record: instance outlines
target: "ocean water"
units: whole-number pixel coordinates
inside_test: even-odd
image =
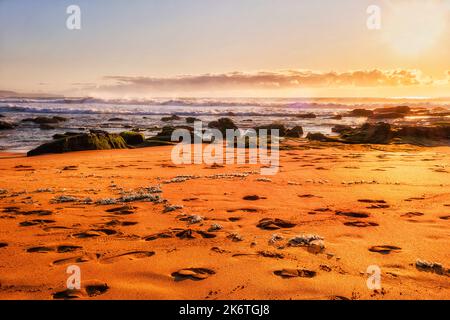
[[[365,122],[367,118],[357,118],[345,117],[341,120],[333,120],[332,117],[356,108],[372,109],[376,108],[403,105],[425,109],[441,108],[450,109],[450,100],[446,99],[425,100],[421,99],[262,99],[186,99],[120,100],[82,99],[14,99],[0,99],[0,114],[5,117],[0,119],[20,124],[16,129],[0,131],[0,150],[20,152],[25,152],[47,141],[52,140],[52,136],[57,133],[72,132],[83,132],[90,129],[101,129],[110,132],[119,132],[139,127],[147,137],[154,136],[162,126],[170,124],[175,125],[186,125],[185,117],[192,116],[204,121],[204,125],[221,117],[230,117],[241,128],[250,128],[255,126],[277,122],[283,123],[289,127],[296,125],[302,126],[305,132],[319,132],[332,135],[331,128],[337,124],[360,125]],[[26,118],[55,115],[66,117],[68,121],[60,123],[56,130],[40,130],[39,125],[29,122],[20,122]],[[180,116],[182,120],[167,122],[163,122],[160,118],[173,114]],[[301,119],[296,116],[303,113],[314,113],[317,117],[313,119]],[[426,117],[416,117],[410,121],[427,123]],[[124,121],[108,121],[117,117]]]

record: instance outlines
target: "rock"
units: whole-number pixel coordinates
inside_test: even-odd
[[[391,113],[376,113],[371,116],[370,115],[370,119],[395,119],[404,118],[406,114],[394,112],[389,112]]]
[[[134,132],[128,131],[124,131],[126,132],[121,132],[120,135],[125,141],[128,145],[137,145],[141,144],[145,142],[145,138],[143,134],[141,133]]]
[[[378,108],[373,111],[375,114],[386,113],[392,113],[407,114],[411,112],[411,108],[408,106],[399,106],[395,107],[379,108]]]
[[[55,130],[56,128],[56,127],[49,124],[43,123],[41,124],[40,124],[39,128],[42,130]]]
[[[0,130],[9,130],[13,129],[18,125],[8,122],[4,121],[0,121]]]
[[[371,117],[374,113],[373,111],[364,109],[355,109],[346,114],[347,117]]]
[[[188,117],[185,119],[187,121],[185,122],[191,124],[197,121],[201,121],[200,119],[193,117]]]
[[[313,119],[317,117],[315,114],[311,113],[306,113],[304,114],[300,114],[296,115],[297,118],[306,119]]]
[[[79,135],[80,133],[71,132],[67,132],[63,134],[54,134],[52,138],[55,140],[61,139],[66,137]]]
[[[286,137],[301,138],[303,135],[303,130],[301,126],[296,126],[291,129],[288,129],[285,135]]]
[[[125,119],[117,117],[114,117],[107,120],[110,122],[118,122],[125,121]]]
[[[166,122],[178,120],[180,120],[182,119],[178,116],[174,114],[175,115],[173,115],[166,117],[161,118],[161,121]]]
[[[332,129],[331,128],[332,132],[338,133],[342,133],[347,131],[352,130],[352,127],[347,125],[343,125],[337,124],[339,125],[335,125]]]
[[[41,117],[31,118],[27,118],[22,120],[22,122],[32,122],[38,124],[54,124],[67,121],[67,118],[62,117],[58,116],[49,117],[45,117],[39,116]]]
[[[0,113],[0,118],[4,118],[5,116],[1,114]]]
[[[335,142],[338,140],[328,137],[321,133],[311,133],[311,132],[305,137],[309,140],[312,141],[329,142]]]
[[[400,139],[400,141],[404,143],[408,143],[416,145],[430,146],[439,145],[450,145],[450,125],[444,125],[440,126],[429,127],[421,126],[405,126],[400,128],[394,132],[394,137]]]
[[[386,123],[382,123],[372,124],[366,123],[359,128],[348,130],[342,133],[341,137],[345,143],[364,143],[381,144],[385,144],[389,143],[393,136],[390,124]]]
[[[332,117],[329,119],[336,120],[342,120],[343,116],[341,115],[336,115]]]
[[[228,129],[232,129],[234,130],[238,128],[230,118],[221,118],[216,121],[213,121],[208,124],[208,128],[215,129],[217,129],[220,130],[225,136],[227,128]]]
[[[127,149],[127,145],[124,139],[120,135],[104,133],[91,133],[87,134],[83,134],[72,136],[70,136],[47,143],[44,144],[28,152],[26,156],[33,156],[52,153],[60,153],[76,151],[91,150]]]
[[[255,129],[259,135],[259,130],[264,129],[268,130],[267,131],[267,134],[270,134],[270,130],[279,130],[279,136],[282,137],[286,136],[287,131],[286,127],[282,124],[281,124],[273,123],[275,124],[271,124],[257,127]]]

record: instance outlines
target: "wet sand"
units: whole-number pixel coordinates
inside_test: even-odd
[[[281,151],[280,172],[273,176],[259,176],[260,165],[209,166],[205,165],[173,165],[170,159],[170,146],[129,150],[91,151],[28,158],[18,154],[0,154],[0,299],[48,299],[74,297],[85,299],[450,299],[450,198],[450,147],[422,148],[407,146],[345,146],[316,144],[311,148],[292,142],[287,150]],[[77,264],[81,270],[82,291],[66,292],[67,268]],[[381,290],[368,290],[366,270],[371,264],[381,267]],[[422,269],[415,266],[418,259],[441,264],[444,269]],[[289,239],[303,235],[315,235],[317,240],[299,245]]]

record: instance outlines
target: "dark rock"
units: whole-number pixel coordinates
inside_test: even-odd
[[[49,124],[43,123],[41,124],[40,124],[39,128],[42,130],[55,130],[56,128],[56,127]]]
[[[317,117],[315,114],[311,113],[307,113],[305,114],[300,114],[296,115],[297,118],[308,119],[313,119]]]
[[[189,124],[193,123],[197,121],[201,121],[200,119],[193,117],[187,117],[186,119],[186,123],[191,123]]]
[[[400,139],[400,141],[404,143],[408,143],[416,145],[428,146],[441,145],[450,145],[450,125],[444,125],[440,126],[429,127],[419,126],[405,126],[400,128],[394,132],[394,138]]]
[[[60,153],[76,151],[91,150],[125,149],[127,148],[127,145],[122,137],[116,134],[100,133],[95,134],[91,133],[89,134],[83,134],[70,136],[47,143],[44,144],[28,152],[26,156],[33,156],[52,153]]]
[[[208,128],[221,130],[222,134],[226,134],[226,130],[228,129],[232,129],[234,130],[238,128],[230,118],[221,118],[216,121],[211,122],[208,124]]]
[[[338,140],[328,137],[325,135],[321,133],[311,133],[311,132],[305,137],[309,140],[312,141],[329,142],[335,142]]]
[[[330,118],[333,120],[342,120],[343,116],[341,115],[336,115]]]
[[[346,114],[347,117],[371,117],[374,113],[373,111],[364,109],[355,109]]]
[[[67,119],[63,117],[56,116],[50,117],[45,117],[39,116],[41,117],[31,118],[27,118],[22,120],[22,122],[32,122],[38,124],[55,124],[61,122],[67,121]]]
[[[18,125],[8,122],[4,121],[0,121],[0,130],[9,130],[13,129]]]
[[[141,133],[126,131],[125,132],[121,132],[120,135],[125,141],[128,145],[138,145],[144,143],[145,139],[144,135]]]
[[[352,130],[352,127],[347,125],[336,125],[332,128],[332,132],[338,133],[342,133],[347,131]]]
[[[411,112],[411,108],[408,106],[396,106],[398,107],[393,107],[379,108],[375,109],[374,112],[375,114],[384,113],[392,113],[407,114]]]
[[[285,136],[287,137],[300,138],[302,137],[304,133],[302,127],[300,126],[296,126],[291,129],[288,129]]]
[[[266,133],[270,134],[270,130],[279,130],[279,136],[282,137],[286,136],[287,130],[287,129],[283,124],[279,124],[273,123],[275,124],[271,124],[257,127],[255,129],[259,135],[259,130],[264,129],[268,130],[268,132]]]
[[[114,117],[107,120],[110,122],[118,122],[125,121],[125,119],[117,117]]]
[[[0,113],[0,118],[4,118],[5,116],[1,114]]]
[[[369,117],[372,119],[395,119],[404,118],[406,114],[394,112],[389,112],[391,113],[376,113]]]
[[[161,121],[166,122],[177,120],[181,120],[182,119],[178,116],[176,115],[172,115],[168,117],[165,117],[161,118]]]
[[[366,123],[360,127],[355,129],[345,131],[341,134],[341,138],[347,143],[366,143],[381,144],[385,144],[389,143],[393,136],[390,124],[386,123],[382,123],[372,124]]]

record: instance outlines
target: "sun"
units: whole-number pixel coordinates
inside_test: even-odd
[[[384,38],[391,48],[400,54],[405,55],[419,55],[432,48],[439,40],[446,41],[449,39],[441,40],[446,28],[449,15],[449,5],[444,1],[438,1],[411,0],[407,1],[389,1],[388,6],[382,14],[383,20],[382,30],[384,31]]]

